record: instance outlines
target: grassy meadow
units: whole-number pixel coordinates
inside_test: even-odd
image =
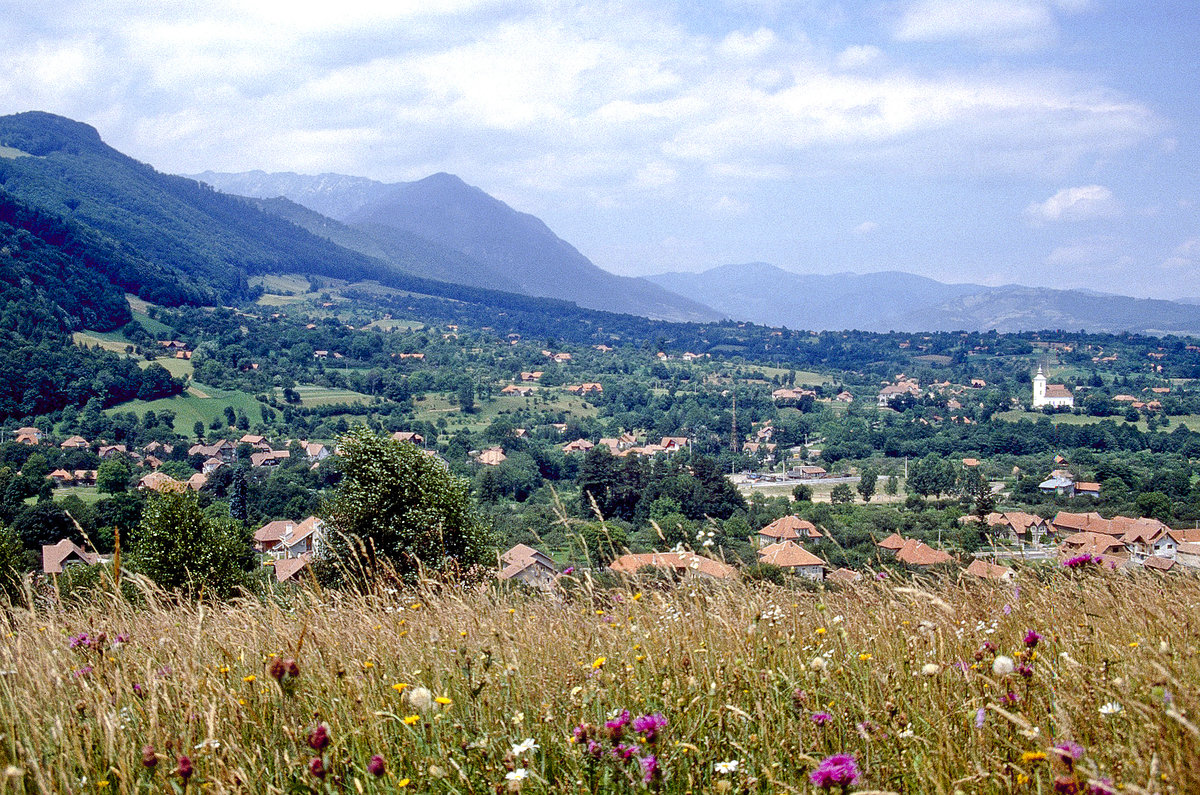
[[[816,765],[833,753],[853,754],[860,779],[844,791],[913,793],[1200,792],[1199,680],[1195,607],[1200,600],[1200,580],[1126,575],[1098,569],[1022,576],[1013,584],[877,580],[821,591],[694,581],[672,588],[658,580],[605,591],[573,576],[566,591],[550,598],[498,588],[436,587],[356,595],[304,589],[277,602],[254,599],[219,605],[172,602],[145,586],[138,606],[109,595],[78,605],[40,599],[38,609],[9,608],[0,627],[0,767],[5,791],[48,792],[541,792],[800,793],[821,791],[809,779]]]

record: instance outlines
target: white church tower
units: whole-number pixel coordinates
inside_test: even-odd
[[[1047,380],[1040,365],[1037,372],[1033,379],[1033,396],[1032,407],[1039,408],[1049,404],[1046,397],[1047,385]]]

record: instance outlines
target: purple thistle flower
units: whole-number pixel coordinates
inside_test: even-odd
[[[644,736],[646,743],[653,744],[657,741],[660,731],[666,727],[667,721],[661,712],[641,716],[633,721],[633,727],[636,732]]]
[[[185,755],[178,756],[176,772],[185,783],[190,779],[194,772],[193,766],[189,757]]]
[[[1006,616],[1011,614],[1012,608],[1010,604],[1006,603],[1002,608],[1003,612]]]
[[[810,775],[810,780],[814,786],[827,790],[838,786],[844,791],[850,786],[858,782],[860,778],[860,774],[854,754],[840,753],[826,757]]]
[[[376,777],[380,777],[384,774],[386,767],[384,757],[379,754],[375,754],[370,759],[367,765],[367,770],[369,774]]]
[[[1053,747],[1052,750],[1064,764],[1068,771],[1074,770],[1074,763],[1080,759],[1084,753],[1084,749],[1079,744],[1072,741],[1066,741]]]
[[[1069,558],[1063,561],[1062,566],[1069,569],[1078,569],[1093,564],[1098,564],[1104,562],[1100,556],[1096,556],[1086,553],[1080,555]]]
[[[1116,790],[1111,779],[1103,778],[1104,779],[1089,781],[1088,791],[1089,795],[1116,795]]]
[[[1081,791],[1079,782],[1072,776],[1057,776],[1053,783],[1053,791],[1058,795],[1078,795]]]
[[[569,566],[561,572],[564,576],[568,576],[574,573],[576,567],[572,566]]]
[[[137,683],[133,683],[132,688],[133,692],[139,697],[144,698],[145,694],[145,689],[141,684]]]
[[[1031,629],[1027,631],[1027,632],[1024,638],[1024,642],[1025,646],[1031,649],[1037,646],[1038,642],[1044,637],[1035,630]]]
[[[600,743],[589,739],[587,742],[587,753],[595,759],[600,759],[603,754],[603,748]]]
[[[631,715],[627,709],[622,711],[615,719],[607,721],[605,725],[613,742],[619,741],[623,733],[625,728],[631,721]]]
[[[1016,668],[1017,673],[1022,677],[1028,679],[1032,678],[1033,674],[1033,669],[1029,664],[1022,662]]]
[[[75,649],[82,647],[88,647],[90,644],[90,639],[87,633],[80,633],[79,635],[71,636],[69,640],[70,648]]]
[[[833,719],[830,713],[822,711],[823,712],[817,712],[812,714],[811,719],[818,727],[823,727]]]
[[[1012,691],[1009,691],[1000,698],[1001,702],[1007,706],[1011,706],[1014,705],[1020,701],[1020,697]]]
[[[324,779],[326,774],[324,763],[321,757],[314,757],[309,764],[308,768],[311,775],[318,779]]]
[[[130,633],[120,633],[114,638],[114,643],[121,644],[129,642],[130,638]]]
[[[627,761],[637,755],[641,750],[638,745],[628,745],[624,743],[620,743],[614,747],[611,753],[613,758],[623,761]]]
[[[320,753],[328,746],[330,742],[329,731],[327,725],[323,723],[317,726],[308,736],[307,741],[311,748]]]
[[[644,757],[638,758],[643,771],[643,783],[650,783],[656,779],[659,775],[659,769],[657,757],[651,754]]]
[[[73,672],[73,676],[79,677],[85,676],[93,672],[94,668],[90,665],[86,665],[81,668]]]

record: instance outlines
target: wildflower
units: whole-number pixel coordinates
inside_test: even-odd
[[[624,743],[620,743],[614,747],[611,753],[612,757],[621,761],[627,761],[640,752],[640,747],[636,745],[629,745]]]
[[[81,668],[73,672],[73,676],[79,677],[85,676],[93,672],[94,668],[90,665],[86,665]]]
[[[137,683],[133,683],[131,688],[135,694],[139,697],[145,697],[145,689],[141,684]]]
[[[505,774],[508,781],[522,781],[528,777],[528,771],[524,768],[518,768]]]
[[[838,753],[830,756],[822,760],[817,767],[810,775],[810,781],[819,788],[828,790],[836,786],[844,791],[850,786],[858,782],[860,775],[854,755],[845,753]]]
[[[859,660],[864,662],[872,660],[872,655],[869,653],[861,653],[858,657]]]
[[[420,721],[420,717],[417,715],[409,715],[404,718],[403,721],[406,725],[413,725]]]
[[[572,742],[578,744],[583,744],[590,738],[594,728],[591,724],[583,723],[578,725],[573,729],[572,736]]]
[[[1020,698],[1017,694],[1010,690],[1001,697],[1001,702],[1007,706],[1012,706],[1019,702]]]
[[[1092,564],[1098,564],[1104,562],[1101,557],[1086,553],[1063,560],[1062,566],[1072,570],[1082,568]]]
[[[589,756],[590,756],[594,759],[600,759],[603,754],[603,748],[598,742],[589,739],[586,744],[586,750]]]
[[[1112,781],[1107,778],[1096,780],[1090,780],[1088,791],[1089,795],[1116,795],[1117,790],[1115,788]]]
[[[310,762],[308,766],[309,773],[314,777],[318,779],[325,779],[326,771],[322,757],[314,757]]]
[[[809,665],[811,670],[818,672],[824,671],[827,665],[826,661],[823,657],[817,656],[812,659]]]
[[[148,769],[154,769],[158,763],[158,758],[153,745],[147,745],[142,748],[142,766]]]
[[[975,719],[975,728],[980,729],[984,726],[986,714],[986,710],[981,707],[977,709]]]
[[[423,687],[416,687],[406,692],[405,696],[409,705],[421,712],[429,711],[434,705],[434,700],[431,691]]]
[[[373,776],[378,777],[384,776],[385,771],[385,761],[383,756],[379,754],[375,754],[370,759],[367,765],[367,772]]]
[[[114,640],[114,644],[123,644],[129,642],[130,638],[130,633],[121,633],[116,636]]]
[[[636,732],[642,735],[647,743],[653,744],[657,741],[659,733],[668,724],[666,719],[661,712],[644,715],[634,720],[633,727]]]
[[[194,772],[193,766],[191,760],[185,755],[178,756],[176,772],[185,783],[191,778]]]
[[[253,683],[257,680],[255,675],[248,675],[243,678],[243,682],[248,683]]]
[[[285,670],[288,676],[294,678],[298,677],[300,674],[300,670],[296,660],[289,658],[284,661]]]
[[[308,736],[307,741],[310,747],[319,753],[323,751],[328,746],[330,742],[328,727],[325,723],[320,723]]]
[[[940,672],[940,667],[934,663],[927,663],[921,668],[921,673],[926,676],[935,676]]]
[[[613,719],[606,721],[605,726],[613,742],[619,741],[623,733],[625,728],[631,721],[631,717],[630,712],[626,709],[617,714]]]
[[[539,748],[540,746],[535,742],[533,738],[527,738],[519,743],[512,746],[511,750],[512,756],[517,756]]]
[[[1002,655],[996,657],[993,662],[992,669],[994,674],[1001,677],[1010,675],[1014,670],[1014,663],[1012,658]]]
[[[814,713],[811,717],[811,720],[819,727],[823,727],[828,723],[832,721],[832,717],[830,713],[823,711]]]
[[[277,657],[273,657],[268,665],[268,675],[279,682],[286,673],[286,667],[281,659]]]
[[[1085,750],[1078,744],[1071,741],[1067,741],[1054,746],[1053,751],[1069,772],[1073,771],[1075,762],[1082,758]]]
[[[1081,792],[1079,783],[1074,776],[1057,776],[1053,783],[1053,791],[1058,795],[1077,795]]]
[[[650,783],[660,776],[660,772],[657,757],[651,754],[639,759],[643,772],[643,783]]]
[[[1027,632],[1024,638],[1024,643],[1026,647],[1031,649],[1035,647],[1042,638],[1043,636],[1035,630],[1031,629],[1027,631]]]
[[[819,627],[814,631],[818,635],[823,635],[827,633],[827,629],[824,627]]]
[[[568,576],[574,573],[576,567],[572,566],[569,566],[561,572],[564,576]]]
[[[1027,764],[1038,761],[1042,761],[1047,758],[1047,754],[1042,751],[1027,751],[1022,754],[1021,758],[1023,763]]]
[[[606,664],[607,658],[602,656],[593,661],[591,665],[592,669],[594,670],[602,668]]]
[[[730,774],[737,771],[739,764],[739,760],[729,760],[726,761],[715,763],[714,767],[717,772],[723,774]]]
[[[1107,702],[1100,707],[1099,710],[1100,714],[1106,716],[1116,714],[1122,710],[1121,704],[1114,702]]]

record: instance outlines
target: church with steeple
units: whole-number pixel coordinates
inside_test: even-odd
[[[1040,365],[1037,372],[1033,379],[1033,398],[1032,405],[1034,409],[1045,407],[1074,407],[1074,398],[1072,392],[1063,384],[1049,384]]]

